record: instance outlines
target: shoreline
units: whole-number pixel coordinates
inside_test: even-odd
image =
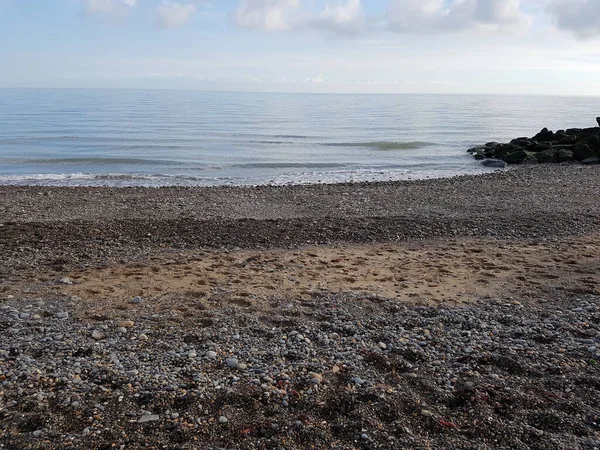
[[[401,449],[416,448],[547,449],[578,448],[590,450],[600,447],[600,416],[596,399],[600,396],[600,206],[600,166],[533,166],[487,175],[408,182],[244,188],[79,188],[0,187],[0,332],[9,339],[0,339],[0,447],[27,449],[129,448],[136,449]]]

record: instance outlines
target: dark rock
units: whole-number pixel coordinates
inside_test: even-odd
[[[507,164],[505,163],[507,162],[497,159],[486,159],[482,161],[482,164],[487,167],[498,168],[505,168]]]
[[[558,150],[558,156],[559,162],[567,162],[572,161],[576,158],[573,151],[562,148]]]
[[[596,135],[587,139],[583,142],[582,143],[587,145],[594,151],[596,155],[600,157],[600,135]]]
[[[600,117],[597,117],[596,120],[597,121],[599,128],[600,126]]]
[[[574,153],[575,159],[579,160],[577,161],[582,161],[589,158],[593,158],[596,157],[596,153],[589,145],[585,144],[579,144],[581,145],[577,145],[574,149]]]
[[[474,158],[477,160],[485,160],[486,158],[487,157],[481,154],[474,154]]]
[[[554,133],[546,128],[544,128],[532,139],[539,142],[544,141],[553,141],[554,139]]]
[[[576,135],[564,135],[566,136],[557,141],[561,145],[572,145],[576,143],[577,143],[578,139]]]
[[[503,160],[509,164],[519,164],[523,162],[527,157],[529,153],[523,150],[517,150],[502,157]]]
[[[522,148],[527,149],[531,144],[531,139],[530,139],[526,137],[522,137],[514,139],[509,143],[512,145]]]
[[[534,152],[541,152],[549,149],[553,146],[552,142],[546,141],[542,142],[533,143],[530,149],[530,150]]]
[[[596,157],[591,157],[593,158],[588,158],[581,161],[583,165],[589,165],[596,164],[600,163],[600,158]]]
[[[537,153],[536,152],[536,157],[539,163],[554,163],[558,162],[558,151],[560,151],[556,148],[550,148],[550,149]]]

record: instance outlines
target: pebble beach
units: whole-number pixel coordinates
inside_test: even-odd
[[[598,449],[600,440],[600,165],[531,165],[482,175],[415,181],[294,186],[183,188],[0,187],[0,448],[15,449]]]

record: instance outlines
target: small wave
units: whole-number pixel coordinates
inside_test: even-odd
[[[377,141],[373,142],[345,143],[325,143],[324,146],[343,147],[358,147],[373,148],[379,150],[383,150],[387,151],[392,150],[411,150],[418,149],[433,145],[433,143],[417,141],[407,142],[383,141]]]
[[[252,163],[236,164],[229,167],[242,168],[253,168],[257,169],[266,168],[280,169],[293,168],[304,168],[308,169],[315,168],[315,169],[322,168],[337,168],[346,167],[346,164],[336,163],[285,163]]]
[[[285,134],[281,135],[274,135],[275,138],[282,139],[313,139],[316,137],[311,136],[299,135],[295,135],[291,134],[287,135],[288,134]]]
[[[133,165],[178,165],[182,164],[181,162],[169,160],[134,158],[104,157],[82,157],[60,158],[16,158],[8,157],[0,158],[0,162],[7,164],[44,164],[67,165],[74,164],[99,165],[114,165],[118,164]]]

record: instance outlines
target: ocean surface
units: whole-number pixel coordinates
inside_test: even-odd
[[[600,115],[600,98],[566,97],[454,95],[359,95],[240,93],[134,90],[0,89],[0,184],[32,185],[143,186],[187,185],[244,185],[415,179],[482,173],[488,170],[466,153],[467,148],[490,141],[506,141],[519,136],[532,136],[545,126],[551,129],[595,126],[595,116]]]

